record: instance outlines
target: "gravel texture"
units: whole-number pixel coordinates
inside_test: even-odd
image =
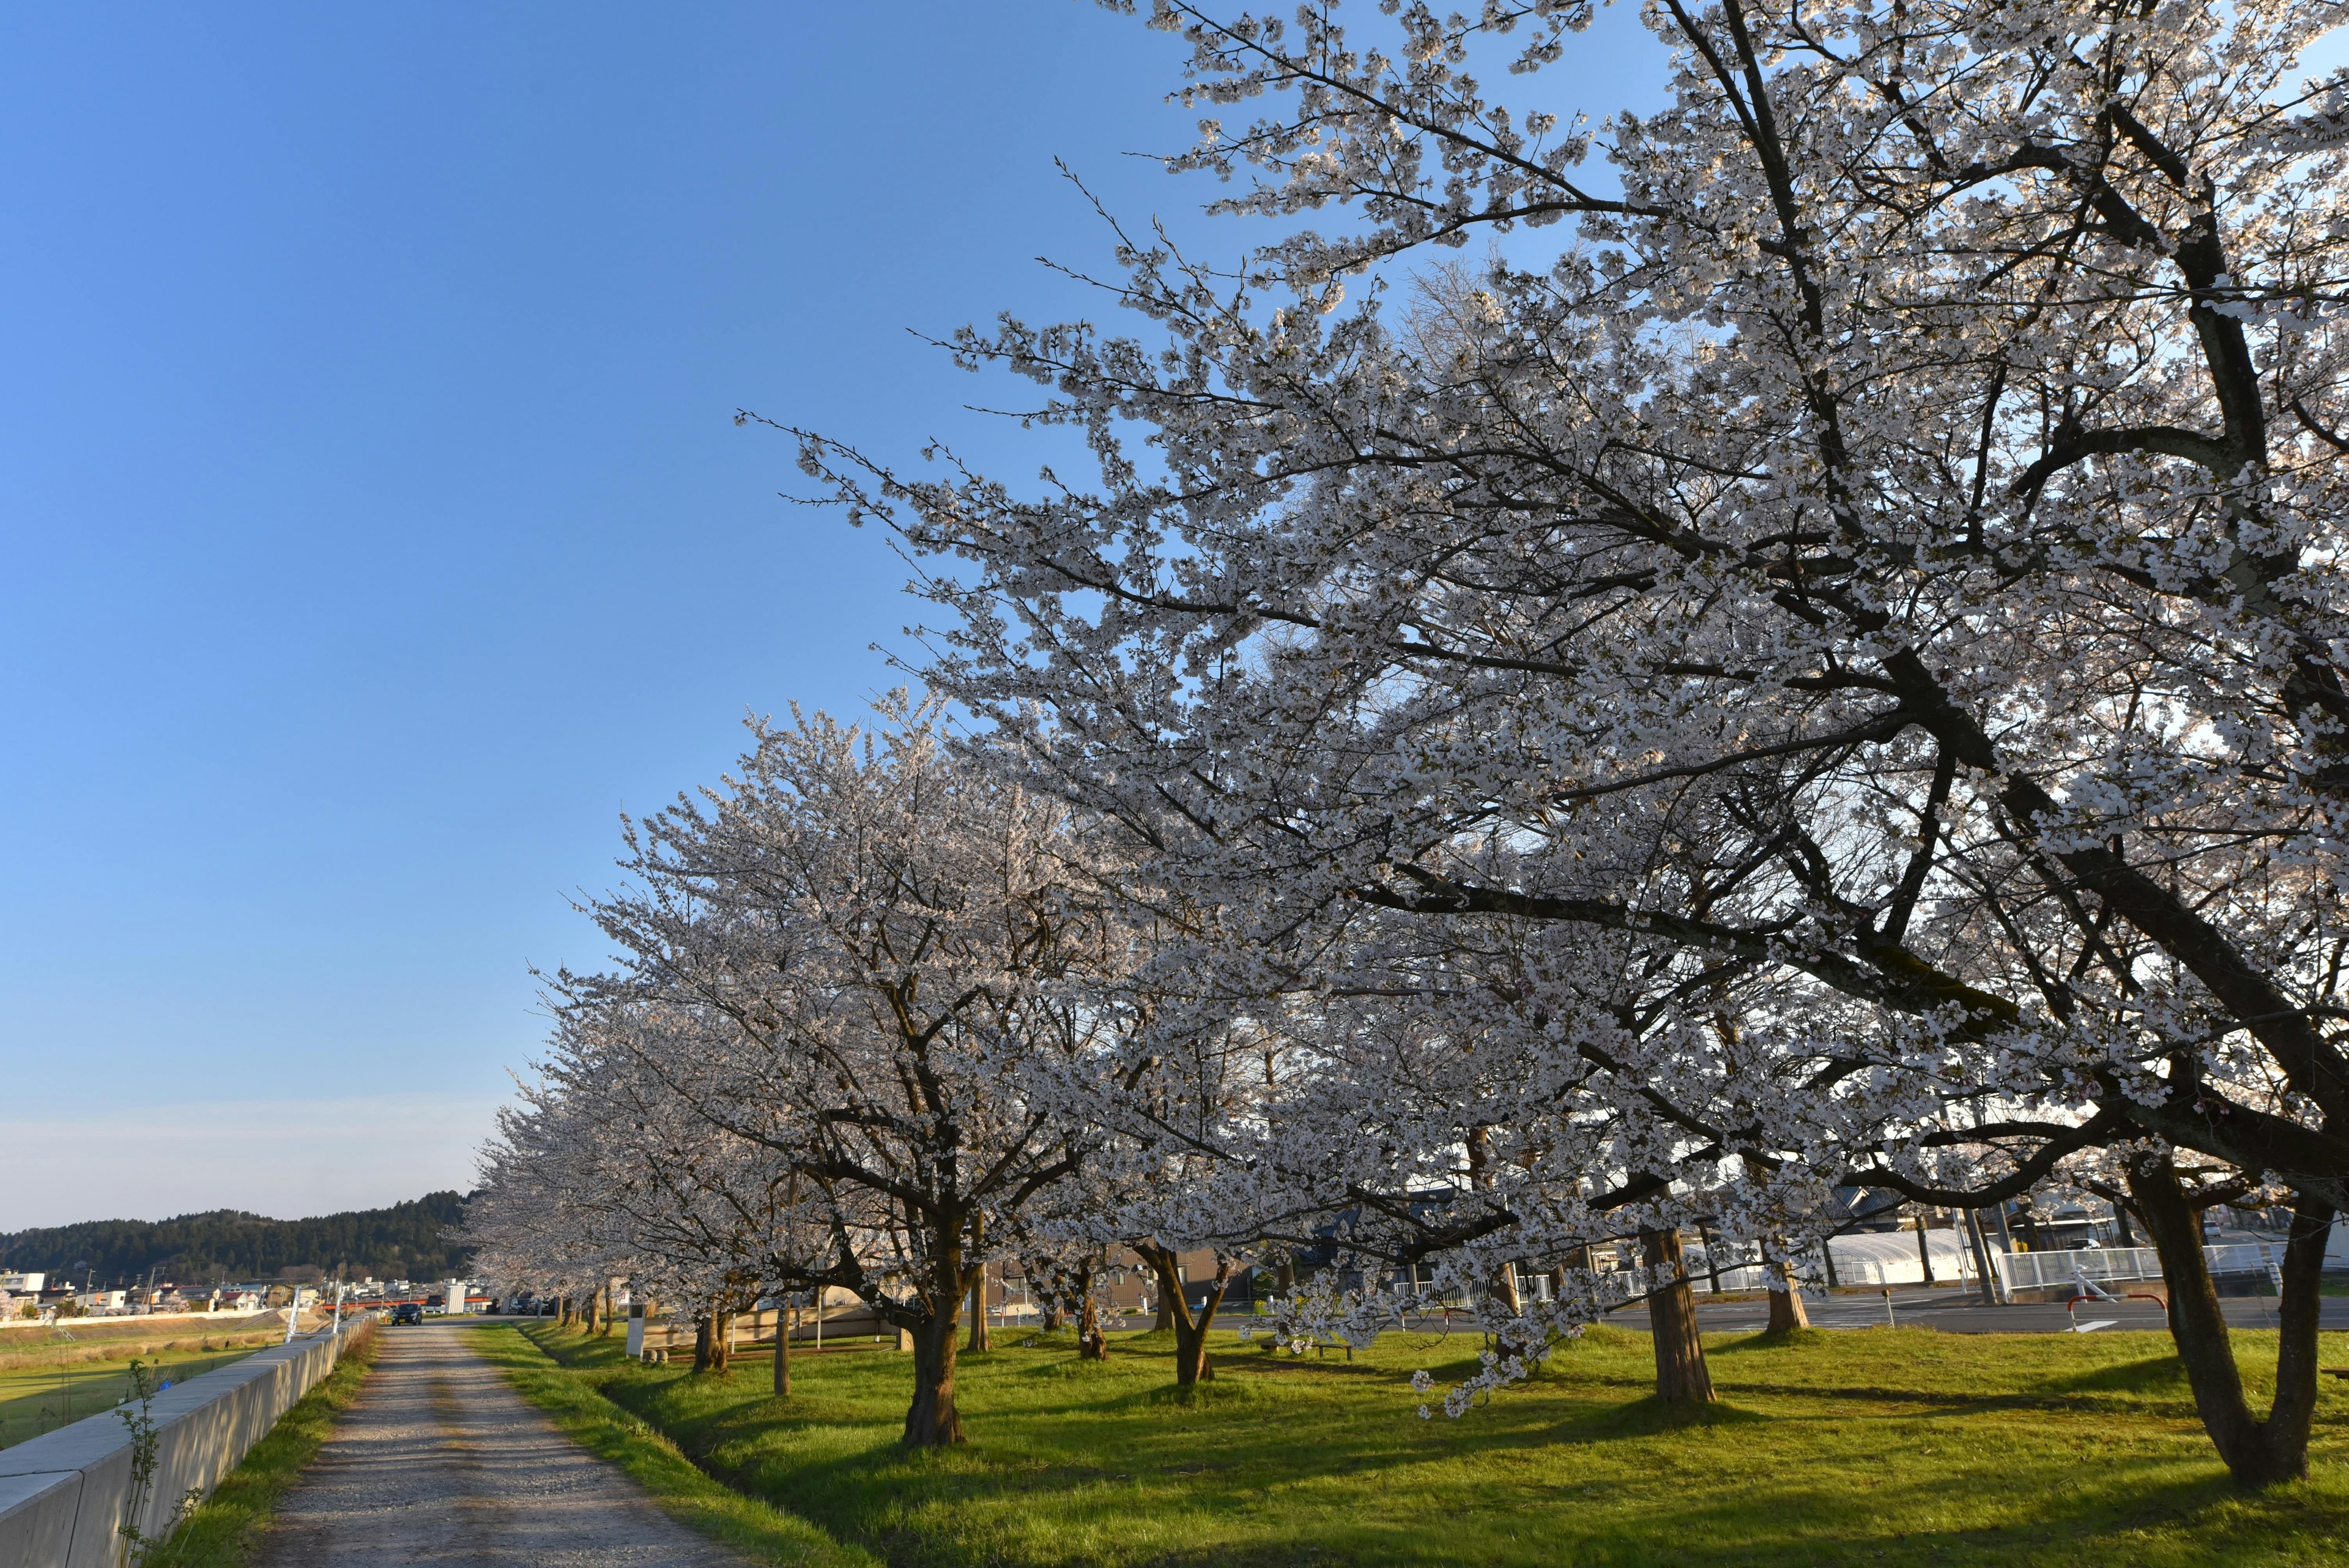
[[[378,1357],[362,1393],[309,1469],[285,1495],[260,1553],[260,1568],[373,1568],[396,1564],[529,1564],[557,1568],[741,1568],[740,1560],[663,1514],[631,1481],[574,1445],[522,1400],[469,1346],[471,1328],[427,1325],[381,1329]]]

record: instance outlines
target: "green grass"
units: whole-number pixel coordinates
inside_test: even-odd
[[[512,1386],[583,1448],[635,1479],[667,1514],[756,1561],[824,1568],[876,1568],[871,1553],[840,1542],[801,1517],[731,1490],[703,1472],[657,1430],[600,1396],[592,1381],[558,1366],[513,1327],[502,1325],[481,1328],[473,1346],[505,1375]],[[610,1347],[612,1340],[592,1339],[590,1345]]]
[[[162,1376],[176,1383],[232,1363],[274,1340],[267,1336],[191,1336],[184,1339],[122,1340],[102,1345],[53,1344],[0,1352],[0,1448],[5,1448],[118,1406],[135,1392],[128,1365],[134,1356],[150,1365],[160,1365]]]
[[[375,1354],[376,1339],[370,1334],[344,1351],[332,1373],[285,1413],[203,1502],[194,1509],[148,1562],[145,1568],[242,1568],[252,1560],[282,1495],[316,1457],[342,1412],[355,1401]]]
[[[66,1319],[53,1324],[35,1322],[0,1322],[0,1359],[29,1350],[100,1346],[124,1342],[212,1337],[265,1333],[274,1326],[282,1334],[285,1321],[282,1312],[259,1314],[223,1314],[192,1316]]]
[[[1558,1564],[2126,1564],[2129,1568],[2349,1563],[2349,1386],[2326,1378],[2308,1483],[2247,1497],[2231,1487],[2202,1433],[2166,1334],[1952,1336],[1910,1329],[1707,1339],[1722,1405],[1692,1418],[1655,1406],[1646,1337],[1608,1328],[1561,1352],[1548,1370],[1459,1421],[1418,1419],[1407,1379],[1416,1366],[1454,1379],[1472,1365],[1476,1339],[1392,1334],[1356,1360],[1274,1357],[1226,1339],[1217,1348],[1218,1379],[1188,1402],[1175,1398],[1164,1335],[1121,1335],[1107,1364],[1078,1363],[1067,1346],[1009,1347],[962,1359],[958,1395],[971,1442],[948,1453],[906,1454],[895,1443],[908,1391],[907,1358],[872,1349],[794,1358],[794,1397],[774,1400],[763,1361],[722,1380],[629,1362],[614,1342],[535,1325],[509,1338],[509,1364],[541,1389],[595,1390],[658,1428],[705,1469],[906,1568],[954,1565]],[[2264,1390],[2273,1335],[2237,1334],[2248,1381]],[[2325,1365],[2349,1365],[2349,1335],[2326,1334]]]

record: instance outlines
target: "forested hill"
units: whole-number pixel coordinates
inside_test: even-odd
[[[285,1221],[227,1209],[154,1221],[114,1220],[0,1234],[0,1270],[46,1272],[78,1282],[93,1270],[98,1282],[129,1283],[156,1269],[155,1278],[186,1284],[276,1278],[286,1269],[315,1268],[329,1277],[341,1265],[347,1278],[430,1280],[461,1273],[467,1253],[442,1240],[442,1231],[460,1220],[465,1199],[456,1191],[442,1191],[389,1207]]]

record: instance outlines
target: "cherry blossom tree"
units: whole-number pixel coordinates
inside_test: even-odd
[[[483,1153],[480,1191],[468,1207],[466,1231],[494,1277],[538,1287],[585,1278],[600,1287],[621,1276],[696,1324],[695,1369],[727,1371],[732,1317],[775,1291],[775,1259],[791,1255],[810,1221],[793,1202],[788,1166],[770,1149],[713,1127],[647,1063],[666,1055],[706,1050],[709,1044],[692,1014],[636,1004],[575,1004],[557,996],[550,1049],[515,1104],[502,1112],[500,1135]]]
[[[976,473],[909,474],[802,431],[802,465],[834,495],[945,564],[916,585],[947,611],[925,677],[1022,746],[1034,776],[1152,853],[1151,876],[1238,933],[1218,961],[1280,990],[1319,929],[1372,908],[1473,949],[1483,921],[1566,930],[1647,990],[1619,1034],[1595,1038],[1592,1012],[1550,1012],[1519,1072],[1577,1073],[1634,1044],[1658,1102],[1621,1128],[1647,1152],[1588,1168],[1722,1197],[1803,1166],[1957,1206],[2014,1195],[2068,1162],[2114,1150],[2169,1275],[2173,1327],[2213,1441],[2246,1484],[2301,1475],[2314,1392],[2316,1269],[2349,1179],[2339,821],[2349,783],[2341,531],[2349,493],[2348,77],[2292,80],[2339,7],[2264,0],[2212,8],[2080,0],[1651,5],[1671,102],[1599,123],[1487,94],[1487,66],[1534,92],[1592,14],[1588,4],[1495,0],[1472,17],[1391,4],[1357,36],[1332,4],[1262,16],[1155,0],[1150,20],[1187,44],[1185,99],[1214,116],[1174,165],[1232,182],[1220,209],[1284,225],[1233,271],[1121,234],[1115,296],[1141,333],[1006,322],[956,340],[966,364],[1006,368],[1049,389],[1030,418],[1080,431],[1099,472],[1027,493]],[[2292,1194],[2276,1400],[2263,1417],[2246,1406],[2201,1259],[2183,1168],[2275,1183]]]
[[[1082,1166],[1083,1135],[1030,1092],[1040,1068],[1087,1057],[1114,1017],[1087,1008],[1072,983],[1123,962],[1118,927],[1085,893],[1091,879],[1064,805],[1003,782],[944,745],[939,708],[886,701],[867,730],[813,715],[783,729],[761,726],[736,776],[629,829],[631,888],[595,902],[593,913],[628,960],[614,973],[562,979],[578,1007],[646,1006],[692,1018],[693,1029],[635,1041],[641,1065],[707,1127],[772,1155],[777,1171],[798,1181],[794,1211],[820,1220],[788,1228],[792,1245],[767,1260],[770,1280],[789,1290],[850,1289],[915,1339],[915,1389],[904,1438],[913,1447],[961,1441],[955,1396],[956,1326],[986,1262],[1016,1253],[1024,1210]]]
[[[474,1252],[474,1269],[504,1294],[526,1291],[571,1302],[634,1274],[643,1262],[625,1219],[602,1201],[597,1179],[609,1147],[596,1137],[592,1123],[559,1093],[533,1083],[524,1087],[516,1103],[499,1108],[497,1132],[478,1156],[477,1186],[455,1235]]]

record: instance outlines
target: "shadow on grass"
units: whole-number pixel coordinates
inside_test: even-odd
[[[1219,1375],[1228,1371],[1248,1376],[1287,1373],[1318,1373],[1327,1376],[1396,1379],[1399,1376],[1392,1366],[1338,1359],[1323,1360],[1311,1356],[1301,1357],[1279,1352],[1270,1354],[1238,1352],[1209,1355]],[[1171,1363],[1166,1375],[1173,1376]]]
[[[1121,1366],[1106,1361],[1079,1358],[1072,1351],[1066,1357],[1049,1360],[1021,1369],[1016,1376],[1030,1379],[1044,1379],[1123,1381],[1148,1375],[1144,1369],[1133,1366]]]
[[[2044,1379],[2033,1385],[2035,1390],[2050,1394],[2076,1393],[2187,1394],[2189,1388],[2182,1362],[2173,1355],[2157,1356],[2058,1377]]]
[[[1817,1349],[1828,1345],[1833,1338],[1827,1331],[1805,1327],[1769,1332],[1765,1331],[1705,1347],[1708,1357],[1763,1353],[1777,1350]]]
[[[1226,1376],[1185,1387],[1172,1383],[1162,1385],[1120,1397],[1114,1403],[1126,1407],[1150,1407],[1188,1410],[1202,1410],[1261,1405],[1270,1396],[1246,1377]]]
[[[2051,1430],[2032,1411],[2093,1417],[2095,1402],[2167,1387],[2167,1356],[1983,1392],[1951,1389],[1952,1376],[1879,1358],[1909,1393],[1800,1385],[1805,1371],[1845,1384],[1867,1375],[1830,1355],[1806,1368],[1774,1350],[1837,1349],[1849,1341],[1813,1330],[1811,1336],[1750,1336],[1713,1348],[1731,1403],[1696,1407],[1621,1397],[1633,1364],[1561,1355],[1567,1376],[1535,1386],[1540,1404],[1506,1397],[1466,1421],[1425,1426],[1355,1378],[1257,1377],[1267,1363],[1244,1353],[1186,1402],[1147,1345],[1077,1376],[1007,1363],[973,1382],[964,1403],[974,1442],[960,1450],[907,1453],[877,1407],[885,1384],[869,1374],[782,1406],[750,1390],[713,1408],[710,1387],[571,1342],[560,1347],[610,1378],[612,1397],[665,1428],[714,1476],[793,1510],[908,1568],[1092,1564],[1460,1563],[1761,1568],[1764,1565],[2157,1563],[2165,1568],[2336,1561],[2349,1511],[2337,1484],[2246,1500],[2215,1463],[2181,1462],[2168,1423],[2072,1421]],[[1794,1407],[1754,1409],[1738,1375],[1785,1387]],[[1401,1385],[1392,1359],[1355,1369]],[[2104,1440],[2123,1434],[2153,1443],[2107,1451]],[[1431,1537],[1430,1519],[1456,1521]]]
[[[1595,1444],[1634,1439],[1695,1429],[1769,1424],[1772,1417],[1719,1400],[1712,1403],[1669,1402],[1653,1396],[1623,1405],[1589,1411],[1533,1436],[1546,1442]]]

